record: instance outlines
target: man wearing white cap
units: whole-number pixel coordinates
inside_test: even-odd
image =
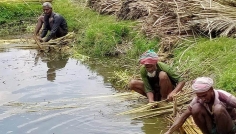
[[[52,7],[51,3],[47,2],[44,2],[42,6],[43,7],[44,17],[43,16],[44,20],[43,23],[44,23],[42,32],[40,37],[37,38],[42,42],[48,42],[49,40],[64,36],[68,33],[67,23],[65,19],[60,14],[52,12]],[[47,34],[49,30],[50,32],[46,38],[45,39],[41,39],[44,38]],[[38,31],[36,27],[35,33],[36,35]]]
[[[189,106],[179,118],[175,121],[171,127],[165,134],[170,134],[172,133],[183,125],[183,124],[191,114],[196,124],[204,134],[235,134],[236,132],[236,127],[234,123],[234,121],[236,118],[236,114],[235,110],[236,106],[236,97],[226,91],[213,89],[213,81],[211,78],[207,77],[199,77],[193,81],[192,88],[194,92],[196,95],[191,102]]]

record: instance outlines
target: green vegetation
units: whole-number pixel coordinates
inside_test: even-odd
[[[35,20],[42,11],[41,7],[39,3],[40,2],[26,3],[21,3],[19,2],[14,4],[10,2],[9,3],[5,2],[0,2],[0,36],[11,35],[18,35],[22,33],[23,32],[32,32],[32,28],[28,28],[29,24],[33,22],[36,23],[36,20]]]
[[[39,3],[32,3],[29,5],[25,3],[20,3],[12,4],[14,3],[9,3],[3,2],[5,3],[0,3],[0,8],[1,12],[0,13],[0,24],[8,23],[14,21],[18,21],[23,19],[23,15],[25,20],[25,18],[30,18],[35,17],[42,11],[41,6],[40,7]]]
[[[115,87],[116,86],[123,88],[125,88],[128,80],[138,74],[138,56],[148,49],[153,49],[157,51],[159,47],[158,43],[159,39],[148,39],[141,33],[135,30],[137,27],[137,23],[132,21],[117,21],[115,16],[109,16],[101,15],[93,11],[86,6],[85,0],[76,1],[72,2],[68,0],[53,0],[53,7],[54,11],[59,13],[66,18],[70,31],[73,31],[77,33],[77,40],[75,44],[75,57],[83,55],[89,56],[91,61],[97,64],[103,65],[105,68],[112,64],[113,72],[113,76],[109,76]],[[182,73],[187,80],[192,80],[199,76],[210,76],[214,78],[216,87],[232,92],[236,91],[236,69],[235,71],[236,65],[235,61],[236,54],[233,52],[236,47],[236,43],[235,39],[224,37],[226,38],[218,38],[211,40],[204,38],[200,38],[195,41],[183,42],[178,46],[174,50],[173,66],[177,68],[180,73]],[[39,16],[41,12],[41,3],[26,4],[22,3],[23,4],[6,4],[0,5],[1,12],[0,13],[0,26],[4,23],[8,23],[12,20],[18,20],[23,19],[22,16],[26,17],[34,17]],[[117,59],[116,57],[119,52],[119,56]],[[91,60],[95,58],[95,62]]]
[[[217,38],[210,41],[209,39],[202,38],[198,39],[196,43],[193,42],[189,43],[186,42],[182,45],[175,49],[175,59],[174,57],[175,64],[181,71],[186,72],[187,72],[187,76],[186,76],[189,80],[193,80],[195,78],[199,76],[211,76],[215,81],[215,87],[218,88],[226,90],[231,92],[235,92],[236,90],[236,69],[235,71],[236,66],[235,61],[236,63],[236,54],[234,50],[236,49],[236,40],[232,38],[220,37],[222,38]]]
[[[85,1],[80,1],[80,3],[71,3],[63,1],[58,0],[53,3],[55,13],[58,12],[62,15],[67,19],[70,30],[78,33],[77,42],[78,40],[77,51],[79,52],[93,57],[104,56],[108,56],[106,55],[112,56],[116,55],[118,49],[120,48],[125,49],[132,58],[136,57],[144,51],[148,49],[152,48],[157,50],[156,45],[157,47],[158,40],[156,39],[150,40],[146,38],[141,34],[133,30],[136,25],[136,22],[128,21],[117,21],[115,16],[109,16],[101,15],[85,6]],[[129,48],[132,47],[132,49]]]

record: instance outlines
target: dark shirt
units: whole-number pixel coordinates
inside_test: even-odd
[[[46,42],[53,38],[57,37],[61,37],[67,34],[68,32],[67,23],[65,19],[60,15],[56,13],[52,13],[51,16],[47,15],[45,15],[44,19],[44,23],[43,32],[42,30],[41,38],[45,37],[48,31],[50,31],[50,34],[46,37],[45,42]],[[50,26],[49,19],[51,17],[53,18],[52,22],[52,26]]]

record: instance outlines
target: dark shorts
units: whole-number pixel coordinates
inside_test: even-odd
[[[216,126],[217,125],[213,124],[213,127],[211,131],[211,134],[218,134],[217,131]],[[232,129],[232,132],[236,133],[236,126],[235,123]]]
[[[64,36],[68,33],[67,31],[62,29],[62,28],[59,27],[57,31],[56,32],[55,37],[52,38],[58,38]]]
[[[161,101],[161,97],[160,90],[158,91],[155,90],[153,94],[154,94],[154,101]]]

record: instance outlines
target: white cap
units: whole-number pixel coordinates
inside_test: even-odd
[[[47,7],[52,8],[52,4],[49,2],[44,2],[43,5],[43,7]]]
[[[193,89],[195,93],[202,93],[208,91],[213,85],[213,80],[211,78],[207,77],[199,77],[197,78],[193,81],[192,88]]]

